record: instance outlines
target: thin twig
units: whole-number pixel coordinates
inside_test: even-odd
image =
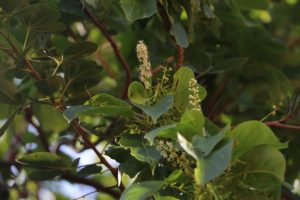
[[[102,33],[109,42],[112,47],[115,54],[115,55],[120,62],[124,69],[126,74],[126,78],[125,85],[123,91],[122,97],[125,99],[127,98],[127,91],[132,79],[132,74],[129,65],[125,59],[118,46],[116,42],[110,34],[105,24],[100,20],[95,17],[90,11],[81,1],[82,0],[78,0],[78,1],[82,7],[82,8],[84,12],[91,20],[94,24],[96,26],[97,26]]]
[[[279,121],[279,120],[277,121],[273,121],[265,122],[265,124],[271,127],[276,127],[286,129],[295,130],[300,131],[300,126],[295,125],[285,124]]]

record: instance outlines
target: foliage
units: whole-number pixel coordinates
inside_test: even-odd
[[[41,189],[51,190],[51,184],[57,180],[87,185],[96,189],[98,199],[142,200],[147,199],[163,200],[168,199],[230,200],[249,199],[273,200],[287,198],[281,189],[291,189],[289,183],[299,178],[298,137],[295,133],[300,130],[298,115],[298,98],[296,92],[299,86],[299,38],[300,2],[296,0],[177,0],[85,0],[0,0],[0,117],[2,125],[0,131],[0,199],[35,199]],[[72,155],[65,149],[71,149],[75,152],[90,152],[92,163],[82,163],[83,158]],[[57,199],[68,198],[58,191],[52,191]]]

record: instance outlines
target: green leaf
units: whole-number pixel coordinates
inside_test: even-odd
[[[245,9],[268,9],[270,5],[270,2],[267,0],[250,0],[252,1],[246,0],[235,0],[239,7]]]
[[[170,124],[172,125],[168,125],[162,126],[158,128],[154,129],[147,133],[146,133],[144,137],[149,141],[151,145],[153,144],[154,140],[156,137],[171,138],[176,138],[176,124]]]
[[[280,142],[269,127],[263,123],[258,121],[248,121],[240,124],[234,129],[230,132],[229,131],[228,136],[234,139],[234,149],[232,158],[235,159],[239,158],[242,155],[246,152],[255,147],[259,145],[266,144],[270,145],[278,149],[286,147],[287,145]]]
[[[97,50],[97,45],[91,42],[85,41],[81,42],[79,42],[72,44],[66,48],[63,54],[65,59],[80,59],[87,56],[91,54]]]
[[[180,23],[174,23],[171,28],[170,33],[170,34],[174,36],[177,44],[182,47],[185,48],[187,48],[189,44],[188,41],[186,30],[184,29]]]
[[[5,104],[14,105],[20,104],[21,100],[17,86],[16,86],[12,83],[11,82],[4,79],[0,79],[0,102]]]
[[[244,175],[240,177],[240,180],[252,187],[257,188],[261,190],[269,190],[273,188],[277,189],[276,188],[281,185],[284,180],[284,176],[286,165],[285,159],[283,155],[275,148],[269,145],[261,145],[252,149],[243,155],[240,159],[241,162],[238,163],[234,172],[238,174],[240,173]]]
[[[22,20],[30,31],[45,32],[49,32],[62,31],[66,29],[65,25],[62,23],[57,21],[60,17],[60,13],[56,10],[49,7],[46,4],[40,3],[32,5],[31,5],[24,8],[19,11],[18,14],[22,19]]]
[[[217,177],[221,175],[229,165],[231,159],[232,149],[233,144],[232,140],[228,140],[228,141],[225,140],[222,144],[217,147],[212,153],[202,159],[198,159],[197,162],[197,166],[195,169],[195,179],[198,184],[203,185]]]
[[[17,163],[18,162],[26,166],[35,168],[48,169],[62,170],[66,170],[70,169],[70,163],[68,163],[61,157],[53,153],[47,152],[36,152],[38,153],[33,153],[25,155],[17,159]]]
[[[63,64],[63,68],[65,81],[69,85],[68,92],[72,93],[76,95],[77,94],[81,92],[79,91],[86,91],[87,89],[88,88],[93,86],[99,83],[101,79],[101,75],[102,67],[98,65],[95,61],[89,60],[75,60],[73,61],[69,61]]]
[[[157,10],[156,5],[156,1],[154,0],[121,0],[121,2],[120,0],[121,6],[125,14],[127,20],[131,22],[135,21],[135,20],[147,18],[152,16],[156,11]]]
[[[37,104],[33,106],[33,109],[34,115],[38,118],[40,125],[44,131],[58,133],[64,130],[68,127],[68,123],[66,119],[63,117],[62,113],[58,111],[54,108],[52,106],[41,104]]]
[[[185,125],[183,126],[178,126],[179,129],[181,133],[182,134],[189,139],[190,138],[194,135],[190,134],[191,133],[195,133],[201,135],[203,134],[203,130],[205,121],[205,119],[201,111],[193,110],[189,110],[185,111],[180,120],[180,125]]]
[[[199,159],[197,154],[196,150],[192,144],[193,143],[191,143],[184,137],[179,133],[177,133],[178,142],[185,152],[186,152],[195,159],[197,160]]]
[[[162,188],[164,182],[162,181],[147,181],[145,182],[135,183],[133,184],[124,191],[121,196],[120,200],[144,200],[148,197],[152,196],[153,195]]]
[[[91,165],[87,165],[80,169],[77,174],[79,176],[83,176],[83,177],[92,175],[100,173],[102,169],[102,167],[97,165],[98,164],[89,164]]]
[[[207,156],[213,149],[224,137],[224,133],[220,132],[220,133],[215,135],[211,137],[204,137],[196,135],[194,136],[192,140],[192,144],[194,147],[197,153],[198,157],[200,157],[200,155],[205,156]]]
[[[182,67],[174,74],[173,81],[173,87],[172,87],[174,99],[174,103],[177,108],[181,111],[183,112],[188,109],[191,109],[192,107],[189,103],[189,95],[192,93],[188,90],[189,86],[189,82],[190,80],[195,78],[193,72],[190,68],[186,67]],[[198,85],[196,86],[199,86],[199,96],[202,101],[206,96],[206,91],[202,86]]]
[[[159,101],[155,104],[150,106],[146,106],[135,104],[135,106],[139,108],[145,113],[151,117],[153,122],[156,123],[159,117],[161,116],[169,110],[173,105],[173,96],[165,96]]]
[[[20,110],[21,109],[19,109],[15,111],[5,122],[0,129],[0,138],[4,135],[5,131],[6,131],[16,115]]]
[[[101,93],[94,96],[87,102],[88,105],[95,106],[111,105],[118,106],[131,106],[128,103],[109,94],[105,93]]]
[[[134,114],[130,106],[116,106],[112,105],[96,106],[91,106],[79,105],[77,106],[72,106],[66,109],[63,114],[66,119],[70,122],[76,118],[86,116],[98,115],[115,116],[132,117]]]
[[[128,97],[131,102],[135,104],[140,104],[144,105],[149,99],[147,92],[143,85],[139,82],[135,81],[131,83],[128,89]]]
[[[105,153],[106,155],[120,163],[119,168],[118,168],[121,174],[126,173],[129,177],[133,178],[134,177],[141,171],[145,168],[146,164],[135,159],[130,153],[130,151],[125,149],[121,147],[117,147],[113,146],[106,150]]]
[[[119,141],[120,145],[124,147],[125,148],[129,148],[130,150],[131,155],[140,161],[149,163],[152,168],[154,168],[158,162],[161,157],[160,152],[153,146],[148,145],[144,139],[142,135],[122,135],[121,139]]]

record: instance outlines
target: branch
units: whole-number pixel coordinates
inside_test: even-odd
[[[98,182],[93,180],[82,177],[80,177],[70,174],[64,174],[60,177],[66,180],[71,182],[83,184],[88,185],[93,187],[98,190],[96,191],[104,192],[111,195],[116,198],[118,198],[120,197],[120,193],[113,189],[108,187],[109,188],[105,187]],[[14,161],[4,161],[0,160],[0,168],[9,168],[12,166],[20,167],[22,166],[21,164]]]
[[[93,150],[100,160],[100,162],[106,166],[111,172],[113,176],[114,176],[118,183],[118,171],[117,169],[112,167],[102,155],[93,144],[89,139],[86,133],[86,130],[80,126],[78,122],[74,120],[71,123],[73,127],[76,131],[82,138],[83,140],[87,145],[89,147]],[[124,185],[123,187],[122,181],[119,186],[122,191],[124,190]]]
[[[265,124],[271,127],[276,127],[280,128],[293,130],[300,131],[300,126],[295,125],[285,124],[279,120],[275,121],[265,122]]]
[[[120,193],[110,188],[107,188],[102,185],[99,183],[93,180],[84,178],[82,177],[75,176],[70,174],[65,174],[61,176],[63,177],[62,178],[71,182],[79,183],[91,186],[98,190],[99,191],[104,192],[111,195],[116,198],[119,199],[120,197]]]
[[[115,55],[122,65],[124,70],[125,70],[126,76],[126,80],[125,85],[123,91],[122,97],[125,99],[127,98],[127,91],[132,79],[132,76],[131,71],[129,65],[126,61],[119,48],[117,45],[116,41],[113,39],[108,30],[106,26],[101,20],[97,19],[85,5],[79,0],[78,1],[82,7],[82,8],[84,12],[91,20],[95,26],[99,28],[99,29],[109,42],[112,47],[115,54]]]
[[[32,74],[37,80],[41,80],[42,79],[41,77],[33,67],[30,62],[29,62],[27,58],[23,57],[23,59],[26,64],[28,68]],[[19,55],[19,52],[17,48],[12,42],[9,37],[4,34],[4,33],[0,31],[0,35],[5,39],[12,48],[14,52],[18,55]]]

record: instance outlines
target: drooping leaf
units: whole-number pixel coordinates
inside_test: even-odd
[[[161,116],[169,110],[173,105],[173,96],[167,96],[165,97],[164,97],[155,104],[150,106],[146,106],[135,104],[135,106],[139,108],[145,113],[151,117],[153,122],[156,123],[159,117]]]
[[[202,159],[198,159],[197,162],[197,166],[195,169],[195,179],[198,184],[203,185],[212,180],[223,173],[228,166],[230,162],[231,158],[233,142],[232,140],[228,140],[227,142],[226,140],[220,145],[218,145],[217,149],[216,149],[210,154]]]
[[[147,182],[136,183],[127,188],[122,194],[120,200],[144,200],[148,197],[152,196],[156,192],[160,190],[163,185],[164,182],[162,181],[145,181]]]
[[[170,34],[174,36],[177,44],[182,47],[185,48],[187,48],[189,44],[188,41],[186,30],[184,29],[180,23],[174,23],[171,28],[170,33]]]
[[[157,10],[156,5],[156,1],[154,0],[145,0],[147,1],[141,0],[121,0],[120,2],[123,10],[128,21],[132,22],[139,19],[143,19],[149,17],[151,17],[156,11]]]

